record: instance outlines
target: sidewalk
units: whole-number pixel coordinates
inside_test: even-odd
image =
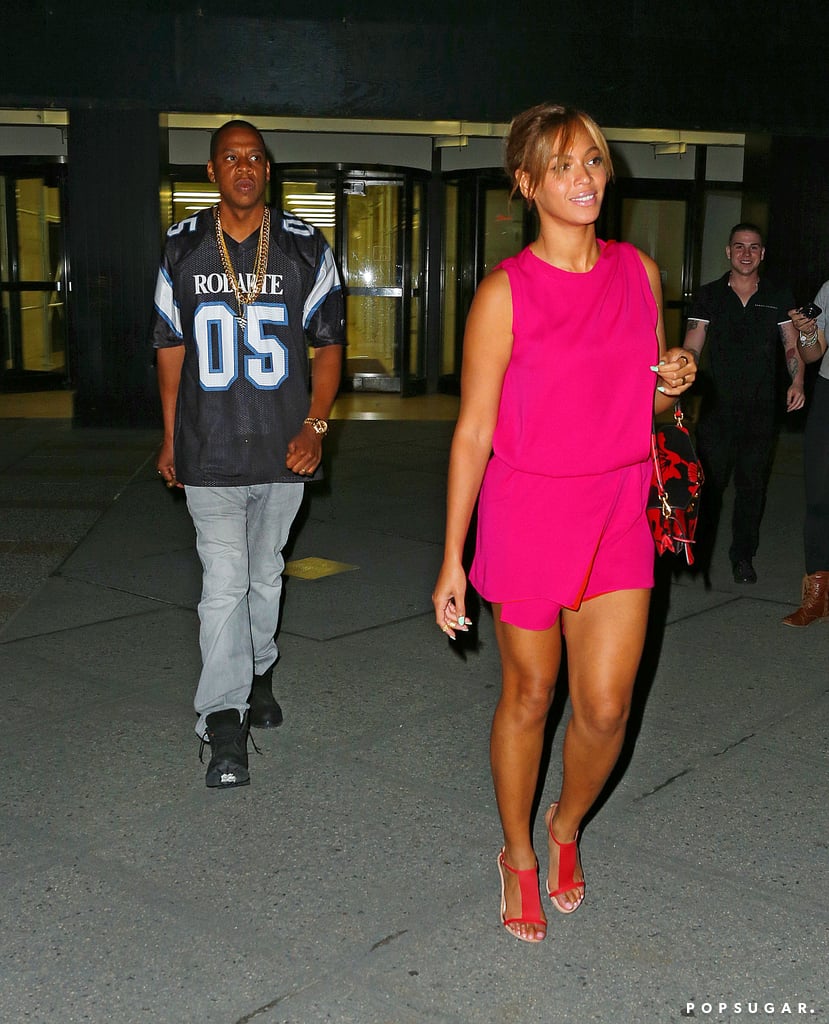
[[[201,575],[184,502],[160,485],[152,465],[157,432],[73,431],[65,421],[0,420],[0,683],[4,700],[4,781],[0,795],[3,900],[0,1022],[36,1024],[519,1024],[703,1021],[829,1022],[829,881],[826,776],[829,759],[829,630],[823,623],[799,632],[779,624],[800,596],[802,489],[799,436],[782,436],[764,524],[756,587],[735,586],[724,553],[717,553],[711,586],[662,568],[628,744],[614,787],[582,836],[588,899],[572,918],[551,913],[548,941],[532,948],[509,937],[499,925],[496,859],[500,838],[488,766],[488,729],[498,687],[498,658],[486,610],[468,642],[450,646],[434,626],[429,596],[440,557],[449,422],[337,422],[332,427],[330,480],[312,492],[288,557],[330,559],[354,568],[316,579],[288,578],[275,686],[287,720],[280,730],[255,734],[250,787],[222,793],[205,788],[191,705],[199,663],[196,608]],[[555,734],[542,808],[557,794],[564,710]],[[535,837],[544,863],[543,821],[539,815]]]

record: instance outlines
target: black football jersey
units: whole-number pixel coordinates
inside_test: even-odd
[[[240,319],[236,297],[224,272],[217,243],[213,210],[209,209],[170,227],[157,280],[151,342],[157,348],[184,345],[185,351],[175,421],[175,463],[177,479],[193,486],[243,486],[261,483],[306,480],[285,468],[288,443],[300,430],[309,409],[309,348],[345,343],[342,287],[330,248],[317,228],[284,212],[271,211],[270,243],[264,286],[255,301],[243,309],[244,323]],[[259,238],[258,231],[239,244],[225,234],[228,253],[242,292],[250,292]]]

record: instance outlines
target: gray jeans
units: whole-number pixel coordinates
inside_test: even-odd
[[[197,533],[197,549],[203,568],[202,594],[199,608],[202,669],[194,703],[199,718],[195,729],[200,738],[205,735],[207,714],[235,707],[243,717],[254,673],[261,674],[276,661],[278,650],[275,638],[278,623],[284,561],[281,554],[302,501],[304,486],[298,483],[275,483],[238,487],[185,487],[187,503]]]

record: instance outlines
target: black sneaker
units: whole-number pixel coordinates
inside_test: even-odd
[[[251,727],[264,729],[277,727],[283,723],[283,714],[280,706],[274,698],[272,690],[272,679],[273,665],[261,675],[254,675],[249,700],[249,721]]]
[[[247,713],[240,723],[238,710],[232,708],[222,711],[213,713],[207,716],[207,730],[205,740],[210,746],[211,756],[206,775],[206,787],[228,788],[250,784],[247,750],[248,720]]]
[[[742,559],[733,563],[733,578],[735,583],[749,584],[753,584],[757,582],[757,575],[750,559]]]

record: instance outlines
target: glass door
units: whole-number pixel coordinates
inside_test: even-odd
[[[425,183],[417,180],[409,180],[407,206],[411,215],[406,219],[404,240],[406,253],[404,264],[404,280],[409,280],[408,288],[404,290],[403,306],[406,313],[401,366],[401,392],[406,395],[425,390],[426,364],[425,346],[427,306],[426,300],[427,288],[427,213],[426,209],[427,191]]]
[[[345,184],[343,270],[345,284],[348,349],[348,373],[355,389],[400,391],[401,313],[403,259],[401,241],[402,181],[363,181],[350,181]]]
[[[455,392],[459,389],[463,338],[466,316],[480,280],[504,259],[517,253],[529,242],[533,223],[520,196],[509,200],[510,189],[502,172],[476,171],[470,173],[447,175],[444,181],[444,264],[442,334],[439,386],[442,391]]]
[[[319,227],[329,242],[342,273],[345,294],[347,342],[345,374],[346,384],[355,390],[412,393],[425,377],[422,339],[425,334],[425,186],[412,175],[337,169],[330,172],[296,173],[281,168],[282,207]]]
[[[481,208],[483,220],[482,245],[482,276],[486,275],[499,263],[505,259],[516,254],[523,248],[526,231],[524,220],[524,212],[525,204],[519,192],[511,201],[508,188],[499,183],[483,182]]]
[[[632,243],[651,255],[659,265],[662,278],[666,331],[668,346],[682,344],[692,298],[699,287],[723,274],[727,268],[725,252],[730,227],[741,220],[742,194],[740,185],[622,179],[617,182],[610,196],[611,222],[614,226],[606,237],[615,237]]]
[[[711,188],[705,191],[704,201],[701,247],[701,264],[698,284],[705,284],[724,274],[730,268],[725,252],[731,228],[742,221],[742,191],[738,188]]]
[[[5,389],[44,386],[61,386],[67,379],[66,257],[63,218],[64,167],[58,165],[47,168],[0,173],[0,295],[3,299],[0,320],[0,385]]]
[[[668,346],[681,345],[684,338],[687,316],[694,289],[699,246],[699,219],[697,186],[692,181],[619,179],[609,192],[606,204],[608,231],[600,230],[600,237],[622,240],[632,243],[652,257],[658,264],[661,272],[665,326]]]
[[[691,289],[686,285],[686,272],[689,267],[686,258],[686,233],[688,206],[686,200],[634,198],[625,198],[622,202],[622,220],[621,239],[631,243],[650,255],[658,264],[661,272],[666,336],[668,346],[681,345],[684,338],[687,300]]]

